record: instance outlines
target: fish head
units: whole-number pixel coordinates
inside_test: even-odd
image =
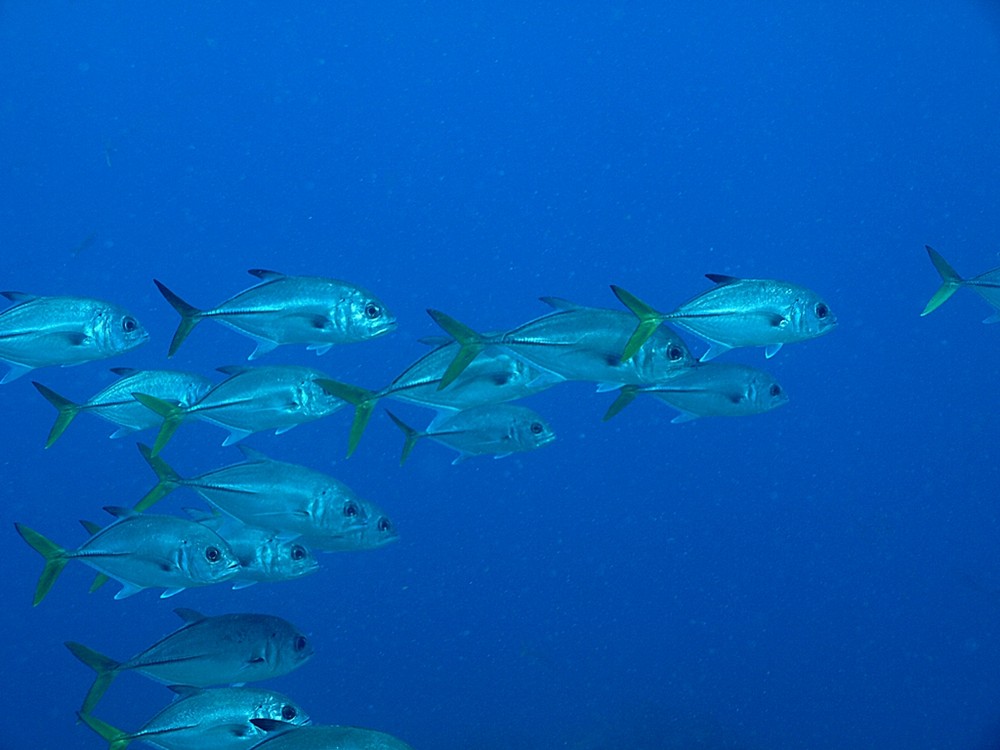
[[[511,435],[519,450],[533,450],[548,444],[555,440],[556,435],[550,426],[541,416],[529,409],[522,407],[513,407],[518,409],[513,416]]]
[[[782,386],[772,376],[767,373],[760,371],[753,375],[749,384],[747,396],[755,406],[755,410],[761,412],[769,411],[788,402],[789,398]]]
[[[397,324],[395,316],[390,312],[383,302],[366,290],[358,288],[349,293],[341,302],[341,313],[333,309],[330,314],[331,319],[342,323],[349,337],[353,340],[367,340],[393,331]]]
[[[394,523],[383,513],[373,518],[371,523],[361,532],[363,539],[363,546],[367,548],[375,548],[380,547],[395,541],[399,538],[399,533]]]
[[[247,720],[258,719],[267,719],[295,726],[306,726],[312,723],[310,715],[295,702],[287,696],[277,692],[267,691],[256,704],[251,714],[247,716]],[[255,728],[256,733],[262,736],[266,733]]]
[[[669,328],[661,325],[642,346],[633,358],[641,383],[655,383],[695,364],[696,360],[680,336]]]
[[[238,574],[241,566],[240,561],[226,541],[208,527],[198,524],[198,530],[182,542],[186,549],[182,555],[181,566],[186,575],[194,581],[205,584],[217,583],[228,579]]]
[[[280,625],[272,629],[266,651],[266,659],[269,663],[274,675],[287,673],[297,668],[314,656],[314,651],[311,641],[287,621],[279,620]]]
[[[804,338],[812,338],[827,333],[837,325],[837,319],[829,305],[816,294],[808,290],[802,290],[802,293],[796,296],[790,318],[794,326],[796,333]]]
[[[319,568],[319,563],[315,556],[309,548],[300,542],[296,541],[278,540],[277,545],[276,565],[283,578],[289,579],[301,577],[315,572]]]
[[[121,353],[129,351],[145,343],[149,338],[149,333],[139,321],[127,311],[119,306],[107,303],[96,303],[94,307],[91,323],[94,337],[102,351],[110,353]]]
[[[345,486],[331,481],[319,487],[311,505],[318,510],[317,514],[320,520],[320,525],[333,533],[338,533],[364,527],[370,519],[369,504],[357,497]]]
[[[317,379],[326,379],[325,375],[319,374],[306,376],[296,385],[293,401],[295,405],[295,411],[307,417],[316,418],[326,416],[345,406],[347,402],[329,393],[316,382]]]

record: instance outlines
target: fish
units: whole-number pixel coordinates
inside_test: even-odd
[[[925,246],[931,260],[942,279],[942,284],[927,304],[920,316],[926,316],[938,308],[954,294],[960,287],[967,287],[979,294],[984,300],[998,311],[986,318],[983,322],[990,324],[1000,322],[1000,267],[985,272],[969,279],[962,278],[938,252],[929,246]]]
[[[264,269],[252,269],[247,272],[262,282],[234,296],[211,309],[203,310],[191,306],[158,280],[153,280],[161,293],[182,317],[169,348],[168,357],[172,357],[197,324],[206,319],[213,319],[253,339],[257,345],[247,359],[254,360],[284,344],[304,344],[319,355],[324,354],[334,345],[363,341],[383,335],[395,329],[397,322],[381,300],[364,288],[344,281],[322,277],[290,276]]]
[[[82,403],[75,403],[40,383],[33,381],[33,385],[59,412],[45,444],[46,449],[52,446],[78,414],[84,412],[93,414],[120,426],[110,437],[114,439],[120,438],[135,432],[159,426],[163,419],[137,401],[131,393],[139,391],[181,407],[188,407],[204,396],[213,385],[212,381],[205,377],[194,373],[162,370],[139,370],[123,367],[110,369],[120,378]]]
[[[370,519],[368,523],[336,536],[305,536],[298,538],[312,549],[325,552],[347,552],[377,549],[398,540],[399,533],[395,525],[387,515],[371,502],[366,509]]]
[[[764,413],[787,403],[788,397],[781,385],[768,373],[746,365],[731,363],[706,362],[696,365],[659,384],[647,386],[624,386],[604,417],[605,422],[616,415],[640,393],[646,393],[677,409],[680,413],[671,423],[679,423],[706,416],[742,416]]]
[[[324,372],[291,364],[255,367],[226,366],[217,369],[229,377],[213,387],[195,403],[185,406],[170,403],[151,394],[135,391],[132,396],[163,419],[162,425],[152,448],[152,455],[158,455],[184,420],[193,417],[230,430],[222,446],[231,445],[256,432],[274,429],[276,434],[282,434],[299,425],[332,414],[347,403],[331,395],[317,384],[317,380],[326,378]]]
[[[707,341],[710,347],[699,359],[704,363],[736,347],[765,347],[765,357],[772,358],[784,344],[808,340],[829,332],[837,325],[837,319],[829,305],[810,289],[787,282],[768,279],[744,279],[718,274],[705,274],[716,285],[687,301],[670,313],[659,312],[622,288],[612,285],[612,290],[621,302],[640,320],[621,355],[627,360],[636,354],[648,338],[665,322],[680,326]]]
[[[170,516],[144,515],[125,508],[108,506],[104,509],[116,517],[114,522],[98,531],[75,550],[66,550],[24,524],[14,524],[23,539],[45,559],[45,565],[37,585],[33,603],[36,607],[44,598],[67,563],[74,559],[121,583],[123,587],[115,596],[116,600],[131,596],[147,588],[164,588],[161,598],[171,597],[187,588],[220,583],[235,576],[239,570],[239,561],[224,540],[213,531],[193,521]]]
[[[256,450],[240,445],[245,461],[189,478],[182,477],[162,459],[153,455],[147,446],[139,444],[140,453],[157,475],[157,483],[135,506],[135,510],[143,512],[178,487],[186,487],[198,493],[215,508],[249,526],[315,537],[338,536],[368,522],[368,517],[364,501],[343,483],[327,475],[300,465],[273,460]]]
[[[77,659],[97,673],[80,709],[81,714],[90,714],[115,678],[123,672],[134,671],[165,685],[185,685],[200,688],[237,683],[255,682],[282,676],[302,666],[315,654],[312,644],[291,622],[277,616],[252,613],[239,613],[208,616],[192,609],[180,608],[174,610],[184,624],[152,645],[120,663],[77,642],[65,642],[66,646]]]
[[[458,451],[458,455],[452,463],[457,464],[472,456],[491,455],[497,458],[504,457],[514,452],[530,451],[551,443],[556,437],[554,432],[540,415],[526,407],[508,404],[500,404],[477,407],[452,414],[446,413],[439,414],[424,431],[416,431],[387,409],[387,414],[404,433],[405,441],[400,460],[401,465],[405,462],[417,442],[426,437]]]
[[[0,294],[16,304],[0,312],[0,360],[11,367],[0,382],[6,384],[37,368],[59,365],[64,367],[115,356],[132,350],[146,342],[150,336],[139,321],[122,307],[106,301],[84,297],[62,296],[39,296],[13,291],[5,291]]]
[[[299,727],[311,724],[310,716],[291,698],[277,691],[248,687],[230,687],[206,689],[175,685],[170,688],[178,697],[135,731],[126,732],[89,714],[79,713],[78,718],[109,743],[109,750],[124,750],[132,741],[140,741],[167,750],[235,750],[252,747],[267,737],[266,732],[250,722],[254,719],[268,719]]]
[[[438,387],[442,390],[449,387],[471,362],[489,347],[503,347],[524,361],[565,381],[590,381],[605,384],[648,384],[662,379],[692,363],[693,359],[685,343],[668,328],[653,332],[635,348],[641,356],[623,357],[622,353],[634,327],[634,320],[627,312],[581,306],[559,298],[543,296],[542,301],[553,307],[554,311],[508,331],[485,336],[438,310],[428,309],[428,313],[437,324],[459,344],[459,350],[442,377]]]
[[[308,547],[295,539],[287,539],[282,532],[253,527],[232,519],[228,519],[217,512],[211,513],[193,509],[185,509],[189,517],[217,532],[230,546],[240,563],[240,570],[230,581],[236,591],[261,582],[277,582],[293,580],[316,572],[319,567],[318,560]]]
[[[268,733],[267,737],[255,747],[261,750],[412,750],[411,746],[392,735],[364,728],[341,726],[319,726],[295,727],[285,722],[268,719],[252,719],[251,723]]]

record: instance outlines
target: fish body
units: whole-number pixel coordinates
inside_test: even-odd
[[[265,719],[253,719],[252,723],[268,732],[269,736],[256,747],[262,750],[413,750],[408,744],[393,736],[373,730],[355,727],[337,726],[312,726],[297,728],[283,723]]]
[[[40,603],[68,561],[77,560],[124,585],[114,598],[121,599],[147,588],[163,588],[162,598],[169,597],[187,588],[219,583],[235,576],[239,569],[239,562],[225,541],[212,530],[191,520],[159,515],[144,515],[125,509],[107,507],[108,511],[117,516],[116,521],[93,534],[88,540],[75,550],[65,550],[35,531],[18,523],[16,527],[22,538],[45,558],[46,564],[37,586],[34,604]]]
[[[83,297],[59,296],[36,296],[10,291],[0,293],[15,304],[0,313],[0,360],[11,366],[0,384],[9,382],[36,368],[55,365],[68,366],[106,358],[127,352],[146,342],[150,335],[137,319],[122,307],[106,301]]]
[[[639,393],[646,393],[677,409],[681,413],[671,421],[677,423],[705,416],[743,416],[762,413],[787,403],[788,398],[784,390],[769,373],[742,364],[709,362],[696,365],[659,384],[640,387],[625,387],[604,417],[609,419],[620,411]]]
[[[230,433],[222,445],[228,446],[253,433],[269,430],[281,434],[299,425],[329,415],[347,403],[327,393],[316,381],[327,377],[321,372],[310,368],[292,365],[218,368],[229,377],[213,387],[199,400],[190,406],[180,407],[140,392],[133,394],[141,403],[163,417],[163,423],[153,447],[153,455],[157,455],[183,420],[194,417],[227,429]]]
[[[199,688],[235,683],[254,682],[284,675],[301,666],[313,656],[313,649],[309,641],[294,625],[279,617],[269,615],[246,613],[205,616],[191,609],[176,609],[176,613],[183,619],[185,624],[146,649],[124,661],[118,662],[77,643],[66,643],[68,648],[83,663],[95,670],[97,676],[81,708],[82,713],[90,714],[116,675],[126,671],[137,671],[158,682],[169,685],[186,685]]]
[[[660,313],[619,287],[612,287],[616,295],[639,319],[639,324],[625,348],[623,355],[627,360],[663,321],[679,326],[710,342],[710,349],[701,357],[701,361],[708,361],[733,348],[742,347],[765,347],[768,358],[774,355],[784,344],[803,341],[817,337],[832,330],[837,321],[829,306],[814,292],[804,287],[783,281],[764,279],[744,279],[708,273],[715,286],[689,300],[670,313]]]
[[[81,714],[79,718],[109,742],[109,750],[123,750],[132,741],[141,741],[164,750],[236,750],[250,748],[265,739],[267,733],[250,722],[254,719],[265,719],[283,722],[295,727],[302,727],[311,723],[309,716],[292,699],[276,691],[247,687],[232,687],[201,689],[184,686],[172,686],[178,697],[155,715],[140,728],[133,732],[122,731],[88,714]]]
[[[942,279],[942,283],[938,290],[928,303],[921,315],[927,315],[935,310],[948,299],[960,288],[965,287],[974,291],[998,311],[1000,310],[1000,268],[996,268],[967,279],[960,276],[939,253],[929,246],[925,246],[931,260]],[[993,323],[1000,322],[1000,311],[982,321],[986,323]]]
[[[46,449],[55,442],[79,413],[89,413],[120,426],[110,437],[119,438],[137,431],[148,429],[158,426],[163,421],[157,414],[141,404],[133,396],[133,392],[141,392],[182,407],[187,407],[201,399],[214,385],[208,378],[194,373],[162,370],[136,370],[128,368],[112,368],[113,372],[121,377],[83,403],[75,403],[61,396],[40,383],[33,383],[36,389],[60,412],[46,442]]]
[[[487,455],[502,457],[512,453],[533,450],[548,444],[555,439],[555,434],[541,416],[527,407],[509,404],[497,404],[478,407],[454,413],[440,413],[423,432],[416,431],[389,411],[389,415],[406,437],[400,463],[404,463],[418,440],[427,437],[459,452],[454,464],[472,456]]]
[[[196,492],[220,511],[250,526],[312,537],[338,536],[365,524],[368,520],[365,502],[343,483],[327,475],[300,465],[273,460],[252,449],[241,447],[245,461],[189,478],[180,477],[163,459],[153,456],[149,449],[140,445],[140,451],[156,474],[159,482],[136,506],[137,511],[147,509],[177,487],[186,487]]]
[[[248,358],[253,360],[283,344],[304,344],[321,355],[334,345],[363,341],[385,334],[396,327],[395,318],[378,298],[362,287],[340,280],[319,277],[289,276],[272,271],[254,269],[248,272],[260,279],[260,283],[207,310],[200,310],[186,303],[159,281],[155,281],[162,294],[181,315],[181,321],[171,344],[168,356],[172,356],[197,323],[205,319],[213,319],[255,340],[258,345]]]

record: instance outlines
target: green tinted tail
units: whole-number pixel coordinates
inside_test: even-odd
[[[65,642],[66,646],[77,659],[96,672],[96,678],[84,699],[80,712],[88,715],[96,706],[117,674],[121,665],[112,659],[76,642]]]
[[[34,387],[59,411],[55,422],[49,433],[45,446],[47,450],[63,433],[81,409],[81,406],[63,397],[40,383],[33,381]]]
[[[155,284],[163,296],[180,315],[181,320],[171,342],[168,352],[168,358],[173,356],[193,329],[203,318],[203,312],[183,300],[158,280],[154,279]]]
[[[934,311],[950,298],[960,286],[964,283],[964,279],[962,279],[939,253],[929,246],[925,246],[931,260],[942,279],[942,284],[926,305],[920,316],[925,316]]]
[[[346,401],[355,407],[355,414],[350,432],[347,456],[350,457],[356,449],[364,431],[369,421],[373,410],[379,398],[378,394],[359,387],[350,385],[324,378],[315,381],[326,392],[335,397]]]
[[[400,465],[404,464],[412,450],[418,440],[426,435],[426,433],[419,432],[408,425],[386,408],[386,412],[392,420],[404,433],[405,440],[400,459]]]
[[[438,386],[438,390],[445,388],[453,382],[485,348],[484,337],[475,331],[440,311],[430,309],[426,311],[440,327],[459,344],[459,350],[455,357],[446,370]]]
[[[183,483],[183,478],[162,459],[155,456],[150,448],[143,444],[137,444],[140,452],[143,457],[156,474],[158,482],[133,508],[136,512],[143,512],[175,489]]]
[[[131,394],[139,403],[161,416],[164,420],[150,453],[152,457],[156,457],[170,439],[183,420],[187,413],[184,408],[147,394],[135,392]]]
[[[69,560],[66,550],[58,546],[36,531],[22,524],[15,523],[16,529],[23,539],[45,559],[45,565],[36,587],[33,603],[35,607],[42,601]]]
[[[619,413],[634,400],[638,392],[638,387],[627,385],[622,387],[615,401],[611,404],[603,417],[603,421],[608,421]]]
[[[638,352],[667,316],[659,312],[636,297],[620,287],[612,285],[611,289],[619,300],[639,319],[639,324],[627,343],[623,351],[622,361],[627,362]]]
[[[129,735],[113,726],[83,711],[77,713],[79,719],[109,743],[109,750],[123,750],[128,746],[132,739]]]

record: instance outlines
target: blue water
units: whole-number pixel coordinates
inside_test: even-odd
[[[0,7],[0,287],[42,294],[83,294],[117,300],[153,333],[149,345],[106,363],[39,371],[0,389],[5,585],[0,644],[4,689],[3,748],[100,748],[104,744],[73,716],[92,677],[61,645],[72,639],[122,659],[178,626],[172,608],[280,613],[312,635],[317,657],[272,685],[296,697],[318,722],[362,725],[397,734],[419,750],[731,748],[995,748],[1000,746],[1000,586],[997,425],[1000,327],[980,325],[991,309],[968,290],[925,319],[918,314],[939,283],[922,247],[929,243],[969,276],[1000,265],[1000,10],[984,0],[912,0],[908,2],[206,3],[9,0]],[[416,339],[437,333],[424,308],[440,308],[483,330],[513,326],[543,312],[541,294],[616,308],[608,284],[619,284],[666,310],[709,286],[704,272],[792,280],[820,291],[841,320],[836,332],[765,359],[759,349],[726,356],[773,371],[792,399],[779,410],[753,418],[672,424],[668,407],[642,399],[606,425],[600,419],[612,396],[570,383],[529,399],[560,436],[537,453],[450,465],[452,453],[429,442],[399,468],[400,433],[378,414],[355,456],[346,461],[347,412],[248,445],[332,473],[387,510],[403,536],[393,547],[325,557],[318,575],[273,587],[197,589],[163,601],[150,591],[116,603],[111,586],[88,596],[89,569],[71,564],[39,608],[30,604],[41,561],[13,532],[16,519],[70,546],[84,539],[77,519],[106,520],[101,505],[132,505],[154,482],[131,440],[107,441],[112,426],[82,415],[50,451],[41,449],[55,413],[30,385],[31,378],[81,400],[111,381],[107,366],[162,367],[177,317],[151,284],[158,277],[195,305],[209,306],[250,285],[253,267],[344,278],[374,289],[400,319],[396,334],[315,357],[300,347],[282,347],[264,361],[317,365],[341,380],[379,388],[426,350]],[[170,365],[202,371],[244,361],[254,344],[220,325],[199,326]],[[166,689],[133,674],[114,683],[96,714],[133,730],[170,699]],[[185,424],[164,455],[184,474],[240,460],[215,427]],[[198,498],[178,492],[162,508],[177,513]],[[425,412],[399,406],[415,422]]]

